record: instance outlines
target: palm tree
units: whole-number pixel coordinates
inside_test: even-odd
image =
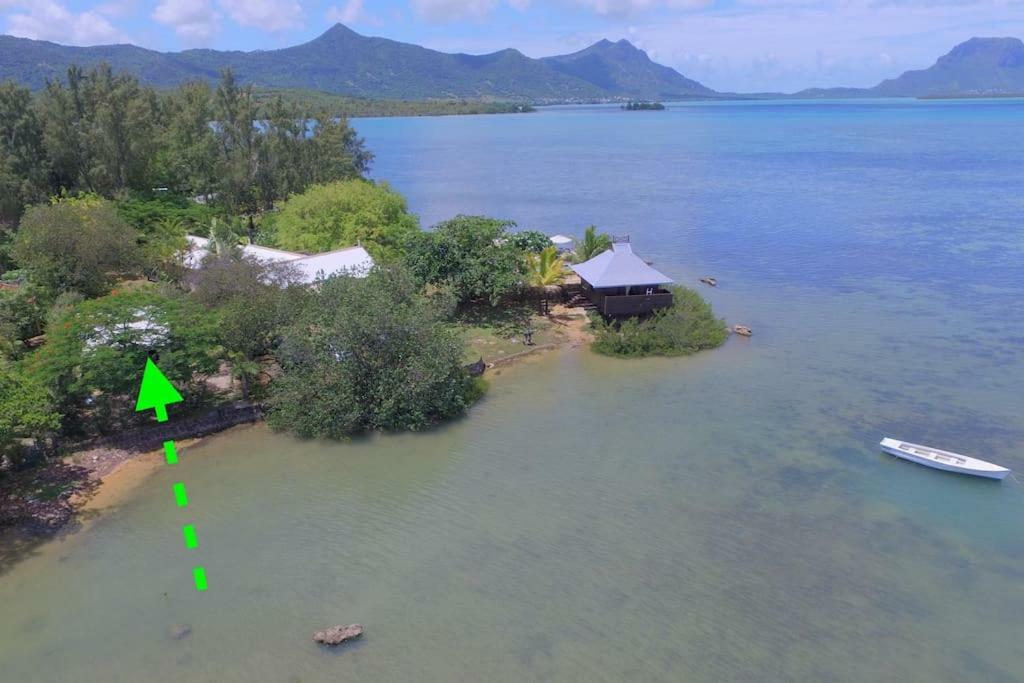
[[[231,366],[231,373],[232,377],[240,380],[243,400],[249,400],[250,394],[250,381],[258,376],[262,369],[260,363],[240,352],[233,352],[228,354],[228,356]]]
[[[539,253],[528,253],[526,259],[526,282],[529,287],[543,294],[543,305],[542,312],[546,313],[548,308],[548,295],[552,290],[556,290],[566,277],[566,263],[556,247],[552,244]]]
[[[230,222],[224,221],[219,221],[215,216],[211,222],[210,233],[211,251],[219,257],[226,256],[238,249],[238,235]]]
[[[612,244],[611,237],[606,233],[597,233],[597,226],[591,225],[586,229],[582,240],[578,242],[575,252],[576,262],[584,262],[611,248]]]

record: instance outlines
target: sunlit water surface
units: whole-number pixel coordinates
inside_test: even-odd
[[[1018,681],[1024,679],[1024,489],[1015,479],[998,484],[935,472],[879,454],[876,444],[886,434],[968,452],[1024,471],[1024,102],[969,102],[681,104],[659,113],[597,108],[554,109],[524,116],[356,121],[377,156],[374,176],[390,180],[428,224],[462,211],[513,218],[523,227],[577,234],[589,223],[632,236],[636,249],[683,283],[715,274],[721,287],[703,290],[723,316],[753,326],[756,336],[690,359],[622,362],[573,351],[551,354],[503,376],[469,418],[429,434],[381,437],[340,444],[298,441],[260,427],[239,429],[184,452],[179,466],[158,470],[126,504],[80,533],[44,548],[0,573],[0,679],[14,681]],[[355,622],[367,627],[363,641],[338,653],[319,650],[309,638],[319,626]],[[207,566],[211,589],[198,595],[189,584],[193,560]],[[192,502],[185,515],[173,506],[171,484],[186,480]],[[186,554],[179,525],[195,521],[202,546]],[[166,629],[177,622],[192,625],[190,637],[172,641]]]

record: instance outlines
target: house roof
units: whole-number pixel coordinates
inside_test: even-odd
[[[571,266],[572,270],[593,287],[600,288],[631,286],[644,286],[670,284],[673,280],[649,265],[632,251],[631,244],[627,242],[615,242],[611,248],[583,263]]]
[[[361,246],[350,247],[320,254],[310,255],[254,245],[245,245],[241,247],[243,254],[264,262],[277,263],[287,263],[296,269],[302,282],[309,284],[314,282],[320,273],[327,277],[341,272],[357,277],[364,277],[375,263],[369,253]],[[184,265],[189,268],[198,268],[204,259],[210,252],[210,240],[188,234],[189,249],[184,260]]]
[[[373,259],[363,247],[357,246],[305,257],[288,262],[300,270],[304,283],[313,283],[321,271],[326,277],[341,272],[356,277],[365,277],[374,264]]]
[[[557,245],[572,244],[575,240],[571,237],[564,235],[560,234],[556,234],[549,238],[551,242]]]

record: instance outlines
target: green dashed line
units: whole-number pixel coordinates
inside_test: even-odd
[[[199,544],[194,525],[185,525],[182,530],[183,532],[184,542],[187,549],[195,549]]]
[[[174,494],[178,507],[183,508],[188,506],[188,499],[185,484],[182,482],[178,482],[173,485]]]
[[[166,464],[173,465],[178,463],[178,457],[174,441],[164,441],[163,446],[166,457]]]
[[[193,574],[196,590],[200,592],[207,590],[207,580],[205,570],[202,566],[198,566],[193,569]]]

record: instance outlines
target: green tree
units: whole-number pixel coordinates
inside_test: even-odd
[[[8,340],[8,347],[4,355],[20,355],[21,343],[30,338],[42,334],[46,313],[46,303],[45,296],[37,287],[26,285],[14,290],[0,290],[0,336]]]
[[[202,376],[216,372],[223,353],[219,346],[218,317],[184,294],[164,292],[154,286],[83,301],[72,308],[49,329],[47,344],[29,359],[31,374],[57,398],[59,410],[65,417],[84,420],[100,430],[111,430],[135,419],[131,396],[136,392],[147,357],[156,357],[164,374],[178,386],[193,385]],[[190,391],[184,395],[194,397],[202,392]]]
[[[21,440],[40,437],[59,428],[59,416],[53,409],[49,395],[44,386],[27,376],[11,364],[0,360],[0,460],[17,460]]]
[[[159,183],[173,192],[193,196],[208,196],[216,192],[217,184],[218,139],[210,122],[214,120],[213,94],[209,85],[202,81],[185,84],[167,94],[162,102],[164,124],[161,131],[161,151],[159,157]]]
[[[221,254],[214,254],[207,258],[194,275],[193,297],[208,308],[220,307],[237,300],[252,303],[262,299],[273,298],[275,289],[295,284],[301,278],[295,268],[287,263],[272,263],[245,256],[238,249]]]
[[[509,243],[521,251],[532,253],[540,253],[552,245],[549,237],[543,233],[538,231],[519,231],[508,236]]]
[[[89,197],[83,199],[63,200],[50,205],[37,206],[28,210],[23,218],[12,249],[13,258],[27,271],[29,279],[55,295],[65,291],[77,291],[87,296],[96,296],[106,292],[119,274],[137,270],[141,264],[137,245],[138,234],[124,222],[110,203],[97,198]]]
[[[48,165],[43,144],[43,129],[32,103],[30,91],[10,81],[0,84],[0,223],[15,224],[20,217],[25,206],[45,199],[48,188]]]
[[[251,85],[241,86],[237,81],[231,69],[226,69],[222,74],[214,99],[215,133],[218,151],[216,167],[218,194],[218,200],[231,213],[253,213],[259,209],[256,176],[258,167],[261,138],[254,124],[257,119],[256,106]]]
[[[585,262],[605,251],[612,248],[612,241],[610,236],[606,233],[598,233],[596,226],[593,225],[586,228],[583,239],[578,242],[575,251],[575,260],[578,262]]]
[[[539,253],[527,253],[525,261],[525,279],[528,286],[543,297],[543,309],[547,311],[549,294],[557,290],[559,285],[564,282],[566,275],[566,263],[555,245],[550,245]]]
[[[466,344],[448,322],[454,301],[427,298],[410,274],[393,266],[376,267],[366,278],[334,277],[323,281],[301,317],[288,328],[279,354],[284,374],[270,385],[269,422],[274,428],[289,430],[306,437],[322,436],[336,438],[355,433],[380,430],[417,430],[463,413],[474,397],[474,386],[462,364]]]
[[[278,246],[285,249],[314,253],[361,244],[378,260],[393,260],[399,255],[401,246],[414,234],[418,233],[418,218],[408,212],[405,199],[385,183],[376,184],[365,180],[348,180],[319,185],[314,185],[301,194],[292,196],[282,207],[275,219]]]
[[[159,119],[159,103],[155,90],[140,88],[136,78],[127,74],[114,74],[108,64],[102,64],[86,73],[75,66],[68,70],[66,82],[51,81],[40,97],[40,115],[43,123],[44,141],[57,188],[95,192],[108,196],[123,188],[147,189],[158,148],[157,123]]]
[[[210,309],[216,309],[219,315],[220,340],[230,364],[233,376],[240,381],[244,400],[249,398],[251,381],[261,370],[259,358],[276,350],[284,326],[294,320],[311,295],[307,287],[295,285],[299,280],[299,273],[286,263],[270,263],[245,256],[238,250],[230,250],[219,255],[215,253],[206,259],[194,276],[193,298]]]
[[[436,225],[431,232],[420,232],[413,235],[406,246],[405,260],[416,277],[425,284],[450,286],[461,304],[485,299],[493,306],[498,304],[502,298],[517,291],[521,284],[520,263],[521,252],[507,241],[507,231],[515,223],[481,216],[460,216]]]

